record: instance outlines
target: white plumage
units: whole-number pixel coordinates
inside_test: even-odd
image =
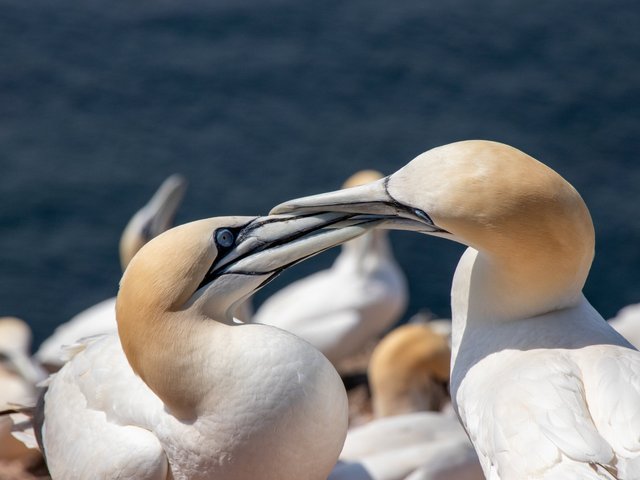
[[[172,427],[176,433],[180,432],[180,422],[172,422],[173,417],[165,411],[163,403],[131,369],[123,353],[118,337],[114,334],[81,341],[84,348],[77,350],[68,363],[50,380],[45,399],[45,420],[44,443],[48,466],[53,479],[116,478],[162,480],[167,478],[168,464],[166,455],[156,433]]]
[[[455,416],[436,412],[417,412],[413,413],[377,419],[367,424],[350,430],[340,457],[340,461],[330,476],[328,480],[401,480],[405,479],[422,480],[482,480],[483,476],[478,460],[465,432]]]
[[[456,269],[452,289],[452,400],[481,460],[485,474],[490,480],[553,479],[609,479],[628,480],[640,478],[640,353],[606,323],[581,294],[593,258],[594,234],[589,212],[576,190],[554,171],[514,148],[493,142],[469,141],[444,146],[424,153],[387,179],[362,187],[290,201],[272,210],[277,213],[335,211],[386,217],[388,227],[414,230],[464,243],[469,246]]]
[[[50,379],[44,401],[43,445],[53,480],[82,480],[105,478],[195,480],[217,478],[280,480],[325,479],[336,461],[346,434],[347,406],[345,390],[336,371],[322,354],[290,333],[264,325],[235,323],[232,315],[236,305],[290,264],[363,233],[363,226],[317,231],[345,216],[293,217],[235,217],[208,219],[176,227],[148,243],[132,260],[122,279],[117,302],[118,333],[94,337],[75,344],[70,361]]]
[[[477,456],[465,432],[450,408],[446,413],[425,410],[438,410],[445,395],[441,384],[448,380],[450,350],[446,338],[435,332],[427,324],[411,324],[399,327],[387,334],[376,347],[371,357],[368,372],[374,410],[376,418],[367,424],[349,430],[338,464],[330,476],[330,480],[347,480],[355,478],[382,480],[402,480],[406,478],[429,480],[439,479],[456,480],[480,480],[484,479]]]

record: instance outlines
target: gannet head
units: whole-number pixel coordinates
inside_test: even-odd
[[[381,340],[372,353],[368,369],[368,376],[372,394],[374,414],[378,417],[406,414],[415,412],[440,410],[447,398],[446,384],[448,383],[451,353],[447,338],[433,331],[428,324],[407,324],[394,329]]]
[[[167,178],[161,185],[148,203],[133,216],[125,228],[121,237],[119,247],[121,265],[123,272],[130,261],[140,248],[150,240],[171,227],[177,210],[186,192],[187,182],[185,178],[180,175],[174,174]]]
[[[510,282],[516,279],[527,284],[530,291],[540,289],[538,298],[547,296],[549,308],[558,308],[577,300],[589,270],[594,251],[594,229],[589,213],[581,197],[574,188],[553,170],[513,147],[489,141],[464,141],[432,149],[420,155],[393,175],[368,185],[289,201],[274,208],[271,213],[310,213],[324,211],[355,213],[389,219],[381,228],[407,229],[459,241],[483,253],[493,262],[502,263],[504,273],[518,269],[518,274],[501,280]]]
[[[353,222],[343,228],[323,229],[348,219],[349,215],[330,213],[314,216],[290,217],[277,216],[265,217],[224,217],[201,220],[176,227],[151,240],[133,257],[122,278],[116,304],[116,314],[122,346],[132,368],[154,389],[156,384],[164,382],[165,373],[157,370],[158,359],[166,357],[168,363],[175,362],[186,354],[175,349],[193,350],[187,342],[175,342],[175,338],[192,338],[196,343],[198,327],[204,323],[234,325],[233,313],[237,305],[289,266],[313,255],[364,233],[373,224],[369,220]],[[161,385],[169,390],[172,385]],[[153,375],[159,376],[154,383]]]

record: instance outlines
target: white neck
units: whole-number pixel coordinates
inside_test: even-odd
[[[452,313],[452,370],[455,363],[463,336],[470,330],[479,327],[478,331],[489,331],[488,327],[516,322],[577,305],[582,298],[581,289],[584,279],[580,268],[571,279],[560,269],[553,271],[553,261],[552,257],[529,258],[529,262],[505,261],[469,247],[463,255],[455,272],[451,291]]]
[[[367,272],[379,268],[381,264],[385,264],[389,262],[395,262],[388,237],[388,233],[383,230],[373,230],[368,233],[346,243],[342,247],[341,253],[336,260],[335,264],[336,268],[355,269],[360,272]]]

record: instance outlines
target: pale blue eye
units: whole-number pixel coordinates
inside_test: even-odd
[[[234,235],[230,230],[226,229],[220,229],[216,231],[216,241],[220,246],[225,247],[230,247],[234,242]]]

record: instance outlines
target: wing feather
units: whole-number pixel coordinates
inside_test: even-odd
[[[581,355],[587,399],[593,420],[600,433],[612,447],[617,457],[617,468],[621,479],[640,479],[640,354],[634,349],[607,345],[591,347]]]
[[[568,472],[573,468],[580,479],[605,478],[591,468],[583,469],[580,465],[598,464],[615,465],[614,451],[595,426],[586,401],[581,369],[568,351],[531,350],[527,351],[504,351],[488,356],[473,368],[458,392],[458,403],[461,417],[477,450],[487,476],[491,471],[495,478],[506,479],[541,478],[572,478],[553,475],[557,469]],[[483,372],[492,372],[490,378]]]
[[[144,403],[145,398],[135,398],[140,393],[136,383],[140,383],[126,363],[116,335],[91,340],[56,375],[45,396],[45,420],[43,428],[44,445],[48,464],[53,477],[68,480],[94,478],[108,478],[154,480],[165,480],[168,472],[168,462],[160,441],[151,431],[140,426],[144,420],[144,416],[134,423],[133,419],[141,414],[140,404],[152,411],[156,405]]]

